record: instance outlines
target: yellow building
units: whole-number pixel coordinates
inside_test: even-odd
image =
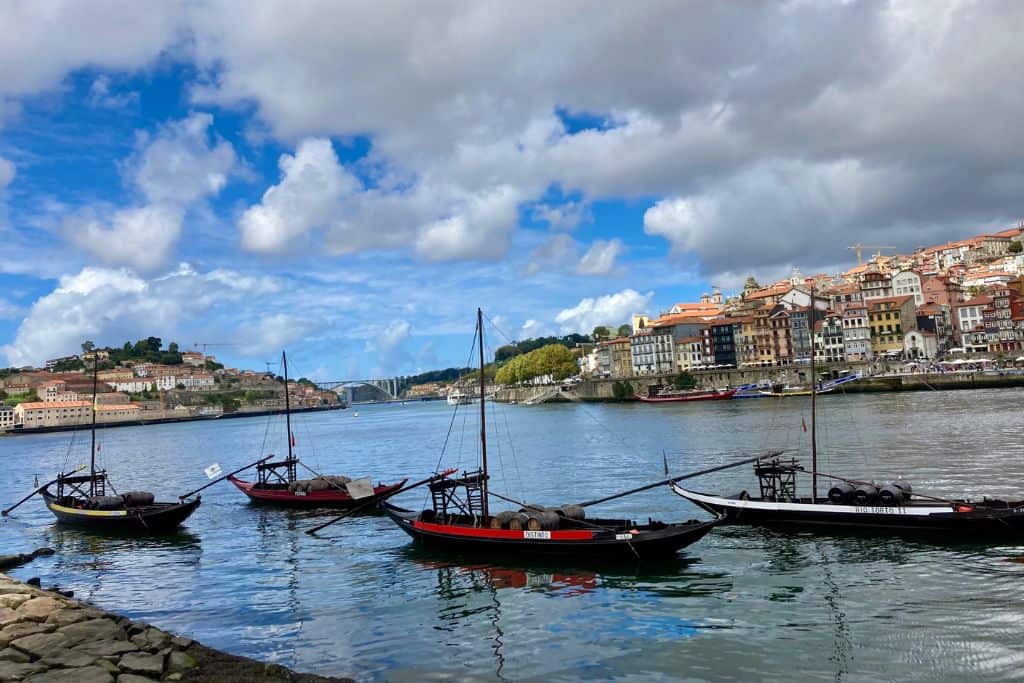
[[[914,299],[912,295],[902,296],[871,299],[866,302],[868,309],[868,320],[871,338],[871,348],[874,356],[888,354],[895,355],[904,349],[904,334],[908,331],[917,329]]]

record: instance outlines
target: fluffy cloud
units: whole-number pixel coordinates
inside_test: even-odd
[[[0,298],[0,320],[5,319],[14,319],[20,317],[23,313],[20,307],[4,299]]]
[[[630,320],[632,314],[644,312],[653,296],[653,292],[642,294],[632,289],[626,289],[619,292],[594,298],[584,298],[575,307],[563,310],[556,315],[555,321],[564,333],[581,333],[588,334],[595,327],[601,325],[618,325]]]
[[[243,247],[252,251],[270,253],[296,249],[299,245],[296,241],[310,231],[322,227],[335,215],[342,197],[356,190],[359,185],[358,181],[341,167],[330,141],[325,139],[306,139],[299,144],[294,155],[282,155],[279,160],[282,177],[281,182],[265,191],[261,203],[246,210],[239,222]]]
[[[240,326],[237,332],[238,338],[248,340],[238,348],[242,354],[250,357],[279,351],[302,339],[316,329],[310,322],[285,313],[278,313],[262,316],[254,323],[247,323]]]
[[[152,272],[164,264],[180,237],[184,212],[180,207],[168,203],[113,211],[110,215],[102,217],[93,212],[84,212],[67,218],[64,223],[64,231],[73,242],[108,264],[128,264],[142,272]]]
[[[534,218],[548,224],[552,229],[561,230],[574,230],[582,221],[592,219],[588,205],[584,202],[568,201],[562,204],[542,203],[535,206],[533,212]]]
[[[622,253],[624,246],[620,239],[613,239],[608,241],[602,240],[595,241],[580,260],[576,268],[576,274],[598,276],[608,275],[614,271],[617,257]]]
[[[373,372],[377,374],[390,374],[396,372],[410,357],[404,347],[410,337],[411,325],[407,320],[396,320],[387,327],[377,331],[375,335],[367,341],[366,351],[375,352],[378,366]]]
[[[227,141],[215,137],[211,143],[209,131],[214,119],[209,113],[197,112],[182,120],[168,123],[151,138],[141,135],[137,158],[130,163],[132,180],[150,202],[171,202],[187,205],[210,195],[215,195],[223,189],[236,162],[234,148]]]
[[[14,164],[8,160],[0,157],[0,193],[2,193],[15,177],[16,173],[16,169]]]
[[[36,301],[20,324],[13,342],[0,348],[10,366],[40,365],[48,358],[66,355],[77,350],[84,339],[92,339],[101,344],[116,344],[143,334],[152,334],[168,339],[182,332],[185,324],[200,325],[204,314],[217,309],[224,325],[242,302],[260,300],[280,287],[269,278],[245,276],[222,270],[201,274],[187,264],[181,264],[175,271],[147,280],[126,269],[87,267],[76,274],[61,277],[56,288]]]
[[[425,260],[442,261],[469,259],[498,259],[504,255],[508,247],[508,235],[516,226],[519,194],[513,187],[503,186],[468,198],[457,210],[458,214],[424,226],[417,237],[415,245],[416,253]]]
[[[533,250],[530,255],[530,260],[525,269],[526,275],[532,275],[546,268],[562,266],[577,258],[578,248],[575,240],[567,234],[562,233],[551,236]]]

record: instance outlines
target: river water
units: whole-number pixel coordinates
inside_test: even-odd
[[[12,572],[74,590],[77,597],[199,640],[214,647],[308,671],[373,680],[794,680],[1019,680],[1024,662],[1023,545],[929,543],[884,537],[791,535],[740,527],[719,528],[669,562],[643,567],[497,563],[418,549],[387,517],[372,515],[345,520],[314,537],[302,533],[325,516],[256,507],[226,482],[204,492],[202,505],[182,533],[163,539],[109,538],[57,527],[40,500],[29,502],[0,524],[0,553],[50,546],[58,552]],[[663,478],[663,456],[674,474],[724,463],[767,449],[786,448],[807,457],[808,399],[790,398],[674,405],[489,406],[489,453],[494,489],[546,505],[583,500]],[[819,424],[823,469],[852,477],[907,478],[916,492],[973,497],[1024,493],[1024,460],[1021,456],[1021,389],[822,397]],[[296,417],[294,424],[299,457],[318,471],[389,481],[426,476],[437,467],[448,434],[443,466],[468,467],[477,459],[476,405],[453,410],[438,402],[383,405]],[[100,430],[101,456],[119,490],[153,490],[164,500],[204,483],[203,467],[217,461],[226,471],[286,446],[282,420],[244,419]],[[4,507],[62,466],[88,462],[88,433],[0,438]],[[708,516],[662,487],[607,504],[600,512],[668,521]],[[699,490],[732,493],[757,486],[749,465],[690,482]],[[422,489],[402,495],[398,501],[415,508],[427,502]]]

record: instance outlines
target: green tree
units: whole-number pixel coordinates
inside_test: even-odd
[[[692,389],[696,387],[697,382],[694,376],[687,372],[682,372],[672,379],[672,383],[675,388],[681,390]]]
[[[179,352],[179,347],[177,343],[175,342],[171,342],[168,347],[168,352],[174,354],[180,353]]]
[[[617,337],[627,337],[631,336],[632,332],[632,328],[630,324],[623,324],[618,327],[617,332]]]
[[[1010,243],[1008,247],[1008,253],[1018,254],[1024,251],[1024,245],[1020,240],[1015,240]]]
[[[612,387],[614,399],[622,400],[630,398],[634,396],[634,390],[631,383],[623,381],[615,381]]]
[[[85,340],[81,345],[84,354],[87,354],[95,349],[95,343],[90,340]]]
[[[591,334],[591,338],[595,341],[607,340],[610,336],[609,330],[606,326],[600,325],[594,328]]]

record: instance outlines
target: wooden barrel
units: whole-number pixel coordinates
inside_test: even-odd
[[[539,513],[552,509],[551,508],[538,504],[531,504],[527,503],[521,508],[520,508],[519,512],[529,514],[527,515]]]
[[[561,516],[573,520],[585,520],[586,517],[585,510],[582,506],[573,504],[565,504],[558,507],[555,512]]]
[[[493,529],[507,528],[512,518],[519,513],[508,510],[497,513],[498,514],[491,517],[489,526]]]
[[[508,523],[508,529],[513,530],[521,530],[525,528],[527,523],[528,518],[526,514],[522,513],[514,513]]]
[[[542,512],[537,512],[529,514],[527,520],[526,529],[531,531],[548,530],[548,531],[557,529],[559,524],[559,518],[558,514],[552,511],[547,510]]]

